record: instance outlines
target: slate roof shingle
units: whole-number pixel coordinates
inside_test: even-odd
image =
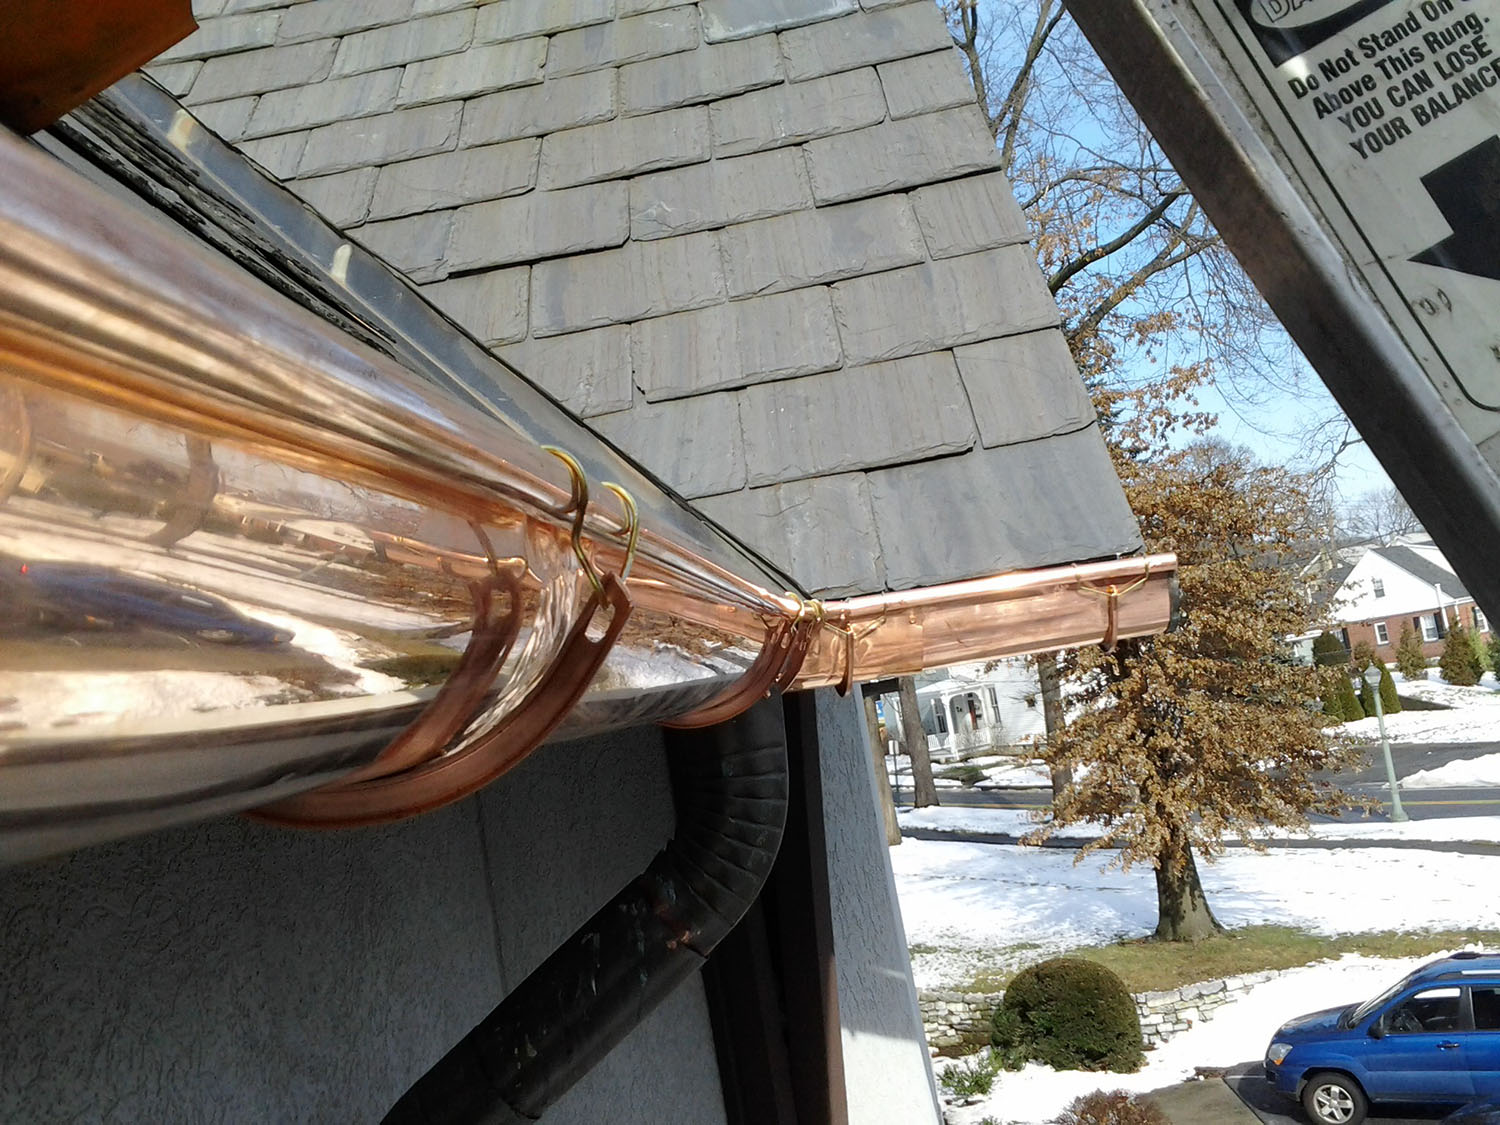
[[[931,0],[316,0],[197,0],[202,29],[152,69],[195,113],[360,241],[401,269],[457,322],[816,593],[845,595],[1135,552],[1142,545],[1059,330],[1057,312],[1027,245],[1027,232],[937,7]]]

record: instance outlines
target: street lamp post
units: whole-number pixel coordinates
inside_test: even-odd
[[[1363,671],[1363,679],[1372,689],[1384,761],[1391,797],[1391,811],[1390,818],[1392,822],[1403,822],[1409,819],[1405,813],[1402,805],[1398,781],[1394,767],[1384,722],[1383,703],[1379,689],[1382,676],[1381,668],[1372,663]]]

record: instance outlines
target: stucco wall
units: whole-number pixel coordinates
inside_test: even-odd
[[[0,1028],[0,1122],[375,1122],[400,1092],[616,889],[644,866],[670,833],[672,814],[659,735],[640,731],[546,748],[479,797],[398,826],[336,833],[297,833],[230,818],[96,848],[61,859],[0,872]],[[717,1068],[702,988],[696,981],[680,990],[547,1115],[548,1125],[658,1125],[662,1121],[724,1122]]]
[[[941,1121],[894,883],[876,798],[874,766],[858,694],[842,699],[827,688],[818,693],[818,726],[841,1023],[850,1121],[856,1123],[899,1123],[903,1125],[938,1125]]]

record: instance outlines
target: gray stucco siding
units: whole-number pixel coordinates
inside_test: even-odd
[[[22,1032],[0,1039],[0,1120],[37,1125],[79,1121],[124,1123],[287,1121],[334,1125],[377,1121],[398,1095],[612,894],[643,869],[672,830],[673,814],[659,732],[650,729],[544,748],[477,798],[390,827],[329,832],[287,831],[232,817],[87,850],[62,859],[0,871],[0,923],[7,941],[0,965],[0,1024]],[[695,978],[678,991],[546,1114],[549,1125],[657,1125],[660,1121],[725,1122],[702,985]]]

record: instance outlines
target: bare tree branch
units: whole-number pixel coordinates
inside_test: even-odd
[[[1076,275],[1094,263],[1128,246],[1164,216],[1173,203],[1187,194],[1184,189],[1166,194],[1145,214],[1138,221],[1114,238],[1085,252],[1054,273],[1049,280],[1049,290],[1054,294]]]

